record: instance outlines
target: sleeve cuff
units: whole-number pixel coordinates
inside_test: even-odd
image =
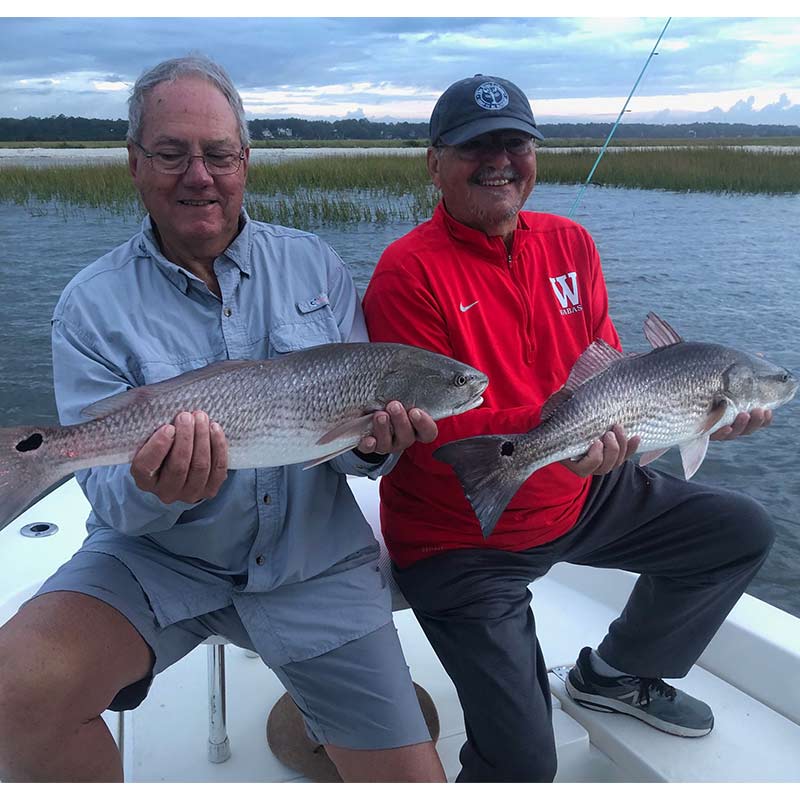
[[[366,462],[374,465],[377,464],[382,464],[387,459],[389,454],[382,454],[374,453],[366,454],[355,450],[354,452],[356,456]]]

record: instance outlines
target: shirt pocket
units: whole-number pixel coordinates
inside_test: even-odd
[[[341,342],[341,335],[337,323],[326,296],[321,301],[317,300],[316,304],[298,303],[296,307],[299,313],[298,317],[291,322],[275,325],[269,330],[269,353],[271,357],[323,344]]]
[[[218,359],[211,357],[204,357],[182,358],[173,362],[167,361],[144,361],[138,365],[138,377],[143,385],[157,383],[206,366]]]

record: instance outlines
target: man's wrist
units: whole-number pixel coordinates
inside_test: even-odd
[[[382,463],[387,459],[389,454],[369,453],[364,453],[356,449],[355,452],[360,458],[368,463],[373,464],[378,464]]]

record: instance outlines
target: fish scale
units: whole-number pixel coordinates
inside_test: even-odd
[[[527,433],[503,436],[478,436],[451,442],[435,450],[434,457],[452,466],[478,518],[484,537],[488,537],[508,503],[525,480],[546,465],[585,455],[592,444],[619,423],[629,438],[640,436],[638,452],[644,454],[640,462],[648,463],[673,446],[680,446],[686,479],[690,478],[704,460],[710,434],[735,420],[737,414],[758,408],[774,409],[794,398],[798,381],[786,370],[756,356],[718,344],[684,341],[668,324],[651,312],[645,320],[645,334],[654,348],[647,353],[625,356],[598,339],[579,358],[564,387],[546,403],[539,425]]]
[[[639,452],[661,449],[696,435],[719,387],[718,377],[735,356],[733,351],[715,346],[707,346],[697,343],[681,343],[665,348],[658,348],[646,354],[611,364],[605,373],[580,394],[565,402],[561,414],[542,423],[532,440],[518,444],[544,459],[543,465],[584,454],[591,444],[609,429],[608,420],[615,420],[624,427],[628,437],[640,436]],[[715,429],[731,422],[736,413],[732,404]],[[696,370],[687,373],[686,363],[696,364]],[[542,441],[549,433],[548,446]]]
[[[280,466],[306,462],[313,466],[356,446],[371,430],[372,414],[396,399],[407,409],[418,407],[437,419],[461,413],[479,405],[488,381],[483,373],[446,356],[405,345],[386,343],[337,343],[314,347],[264,361],[223,361],[156,384],[134,388],[93,404],[83,412],[94,419],[72,426],[0,428],[0,529],[61,478],[79,469],[129,463],[141,445],[162,425],[173,422],[180,411],[203,411],[221,426],[228,441],[228,469]]]

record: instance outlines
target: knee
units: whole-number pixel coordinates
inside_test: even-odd
[[[0,741],[7,741],[10,736],[19,737],[32,727],[30,722],[49,716],[57,706],[57,698],[59,694],[60,675],[39,658],[28,658],[22,646],[5,646],[0,638]]]
[[[57,736],[63,723],[68,725],[94,717],[104,709],[91,708],[94,691],[80,658],[71,658],[69,651],[57,653],[43,641],[16,636],[5,637],[0,629],[0,741],[5,742],[10,736],[16,738],[50,734]]]
[[[740,558],[752,562],[760,563],[765,560],[770,551],[775,539],[775,527],[769,514],[763,505],[746,495],[742,494],[737,494],[728,511],[734,536],[731,545],[734,552],[738,552]]]
[[[20,754],[41,750],[42,741],[39,737],[46,731],[52,730],[48,723],[48,695],[46,679],[37,680],[36,663],[25,665],[23,656],[4,645],[0,635],[0,779],[5,780],[13,773],[14,764],[20,759]]]

